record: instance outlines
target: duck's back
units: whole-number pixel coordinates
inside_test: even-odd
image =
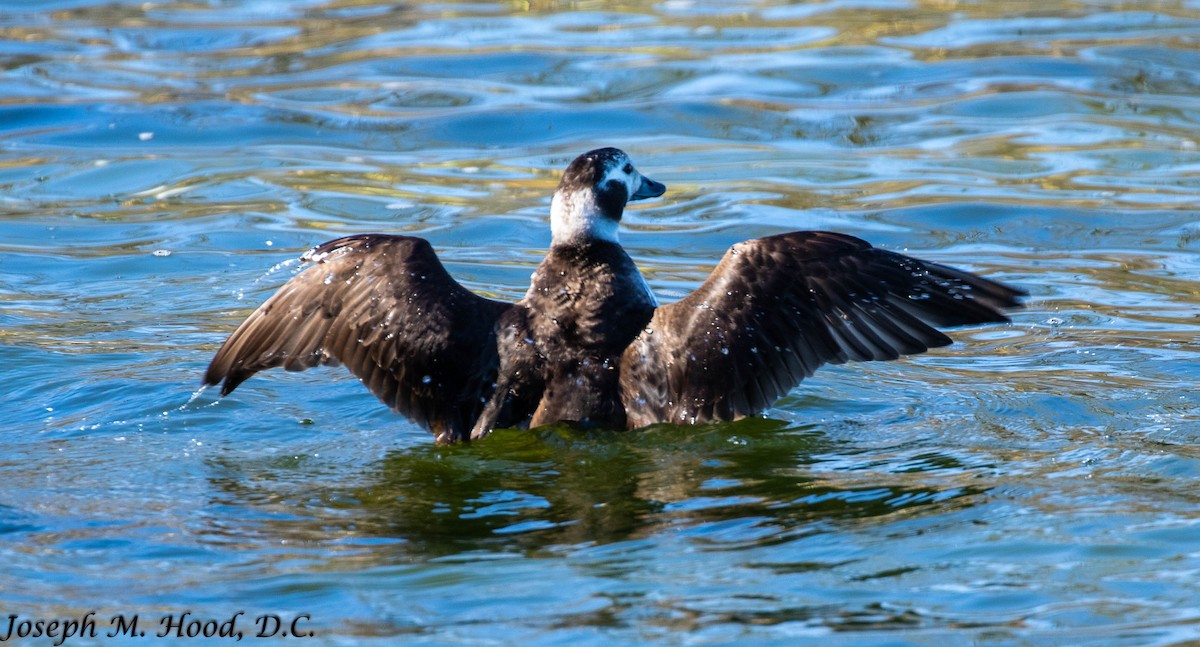
[[[522,303],[526,307],[528,336],[538,356],[544,388],[531,422],[532,426],[559,421],[570,421],[620,428],[626,423],[618,389],[619,363],[622,353],[650,320],[655,307],[654,299],[632,260],[618,244],[604,241],[592,241],[576,245],[553,247],[534,275],[530,289]]]

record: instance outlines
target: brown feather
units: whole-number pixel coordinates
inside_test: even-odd
[[[735,244],[700,287],[678,302],[657,309],[648,327],[655,333],[641,335],[627,351],[622,363],[622,393],[631,425],[660,420],[736,419],[761,411],[825,363],[892,359],[950,343],[950,339],[933,327],[1008,320],[999,309],[1017,307],[1023,292],[960,270],[874,248],[864,241],[841,233],[795,232]],[[668,376],[667,389],[662,389],[662,375]]]
[[[304,370],[323,363],[345,364],[381,401],[428,428],[442,431],[447,440],[462,439],[470,430],[462,421],[475,419],[496,373],[495,325],[498,318],[508,305],[480,297],[462,287],[447,273],[427,242],[418,238],[368,234],[328,241],[303,257],[314,262],[284,285],[233,333],[213,359],[204,378],[205,384],[221,384],[224,396],[257,371],[282,366],[290,370]],[[424,381],[437,377],[437,389]]]

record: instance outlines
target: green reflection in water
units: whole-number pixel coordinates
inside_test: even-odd
[[[399,539],[405,555],[425,558],[477,551],[529,553],[647,538],[668,530],[749,519],[733,533],[699,532],[693,542],[701,549],[727,549],[767,545],[830,529],[829,524],[871,523],[904,515],[946,512],[971,503],[984,491],[980,487],[897,478],[875,482],[812,475],[806,468],[817,456],[838,451],[836,445],[812,427],[791,427],[780,421],[757,418],[692,428],[663,425],[635,433],[581,432],[562,427],[536,430],[501,430],[483,442],[445,448],[426,443],[393,452],[364,470],[361,483],[349,486],[328,485],[294,492],[295,484],[304,481],[304,460],[276,459],[235,464],[226,459],[217,460],[219,472],[236,472],[237,478],[219,479],[214,484],[232,497],[223,502],[284,516],[265,523],[268,535],[315,538],[324,536]],[[899,474],[962,469],[958,459],[938,454],[910,460]]]

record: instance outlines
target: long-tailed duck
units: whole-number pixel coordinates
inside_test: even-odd
[[[289,280],[233,333],[212,360],[203,381],[227,394],[257,371],[274,367],[300,371],[321,364],[345,364],[383,403],[433,432],[440,444],[481,438],[496,428],[568,422],[628,430],[662,422],[689,424],[742,418],[762,411],[825,363],[892,359],[952,343],[934,327],[1006,321],[1002,308],[1018,307],[1022,291],[960,270],[876,248],[853,236],[820,231],[799,231],[735,243],[701,286],[678,302],[661,307],[616,235],[626,202],[661,196],[666,187],[640,174],[621,149],[602,148],[581,155],[568,166],[551,202],[552,244],[522,301],[507,304],[467,291],[449,275],[425,239],[379,234],[353,235],[321,244],[300,257],[312,265]]]

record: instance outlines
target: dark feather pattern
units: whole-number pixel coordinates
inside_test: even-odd
[[[344,364],[384,403],[434,432],[443,443],[464,439],[482,410],[481,398],[489,394],[498,367],[495,333],[498,318],[510,305],[483,298],[462,287],[449,275],[426,240],[411,237],[369,234],[336,239],[315,248],[301,257],[314,263],[289,281],[234,332],[214,357],[204,378],[205,384],[222,384],[221,393],[225,396],[257,371],[281,366],[289,370],[303,370],[322,364]]]
[[[999,309],[1018,306],[1022,292],[963,271],[875,248],[854,236],[805,230],[735,244],[704,283],[680,302],[658,308],[644,332],[627,349],[622,359],[621,388],[630,427],[665,421],[687,423],[737,419],[763,410],[825,363],[894,359],[951,343],[950,339],[933,327],[1008,321]]]

